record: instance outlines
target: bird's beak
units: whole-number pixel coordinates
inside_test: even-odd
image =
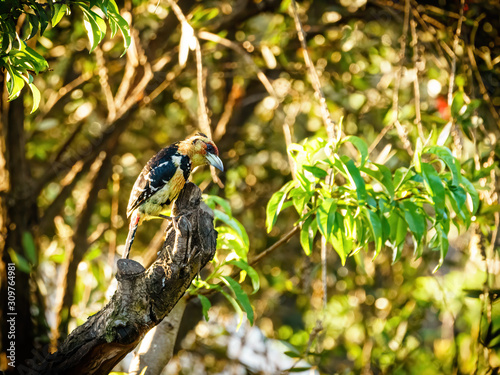
[[[220,158],[216,155],[209,152],[207,152],[206,157],[208,163],[221,171],[224,171],[224,167],[222,162]]]

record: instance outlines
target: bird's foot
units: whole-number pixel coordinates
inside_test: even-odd
[[[173,226],[174,230],[178,231],[178,221],[180,218],[180,216],[169,216],[161,214],[158,215],[158,216],[164,219],[167,219],[171,221]]]

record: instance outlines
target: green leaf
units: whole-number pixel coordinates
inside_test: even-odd
[[[291,190],[289,194],[289,198],[292,199],[293,204],[296,210],[299,215],[303,215],[302,214],[307,203],[308,203],[312,196],[312,194],[306,192],[300,188],[296,188]]]
[[[211,306],[211,304],[210,300],[206,297],[200,294],[197,295],[197,296],[201,303],[202,307],[202,312],[204,317],[206,321],[210,321],[209,320],[208,312]]]
[[[465,221],[467,226],[471,225],[470,224],[470,215],[469,215],[465,204],[467,199],[467,192],[460,186],[456,186],[450,185],[446,191],[446,193],[453,208],[456,213]]]
[[[303,165],[302,167],[307,171],[313,174],[313,176],[319,178],[319,179],[323,179],[327,177],[328,175],[327,171],[318,167],[314,166]]]
[[[470,212],[474,215],[477,211],[479,206],[479,195],[477,191],[473,185],[468,179],[463,176],[461,178],[461,183],[465,190],[470,196],[472,201],[472,212]]]
[[[239,322],[237,328],[238,330],[241,325],[243,321],[243,312],[240,306],[236,301],[235,298],[223,290],[219,290],[222,294],[230,303],[239,317]]]
[[[131,43],[130,28],[127,22],[120,14],[117,6],[114,0],[109,0],[109,4],[108,15],[110,24],[114,23],[121,33],[124,39],[124,50],[123,55],[129,47]],[[115,31],[116,34],[116,28]]]
[[[249,239],[245,229],[236,219],[218,210],[214,210],[214,215],[216,219],[220,220],[226,224],[234,230],[237,235],[242,241],[248,252],[249,244]]]
[[[392,243],[393,241],[393,246],[396,247],[403,243],[406,237],[408,226],[407,222],[404,220],[399,212],[396,208],[391,214],[388,219],[390,228],[390,234],[389,236]]]
[[[226,285],[230,288],[239,303],[246,313],[249,321],[251,325],[253,325],[254,317],[254,313],[248,297],[246,293],[242,289],[239,283],[230,277],[226,276],[222,276],[222,279]]]
[[[232,260],[226,263],[233,265],[234,265],[245,271],[251,279],[253,290],[252,294],[256,293],[260,288],[260,281],[258,273],[256,272],[254,268],[250,266],[247,262],[240,260]]]
[[[316,217],[318,228],[323,236],[328,240],[329,236],[330,236],[332,227],[333,227],[333,223],[335,219],[336,204],[334,198],[329,198],[324,200],[318,208],[316,213]]]
[[[366,192],[365,183],[361,175],[359,170],[355,164],[352,160],[348,160],[344,163],[343,161],[344,169],[350,182],[352,187],[356,190],[357,197],[359,201],[366,201]]]
[[[21,74],[16,70],[9,64],[7,63],[6,68],[9,74],[7,81],[7,90],[9,95],[8,98],[9,101],[14,99],[18,97],[21,91],[25,84],[25,82]]]
[[[90,43],[90,52],[92,52],[102,40],[104,38],[106,31],[106,24],[96,13],[92,11],[86,6],[79,2],[79,5],[82,10],[84,14],[84,24]]]
[[[54,11],[53,12],[51,21],[52,27],[55,27],[60,21],[65,14],[68,8],[68,4],[58,3],[60,2],[55,2],[54,1],[53,6]]]
[[[458,186],[461,180],[460,170],[461,168],[459,163],[457,159],[453,156],[451,152],[447,147],[439,146],[433,146],[425,149],[424,152],[427,153],[434,154],[444,161],[447,166],[452,174],[453,181],[453,185]]]
[[[386,166],[381,164],[372,163],[370,164],[374,166],[379,170],[374,170],[367,167],[360,168],[360,170],[379,182],[382,186],[385,189],[392,199],[394,198],[394,187],[392,179],[392,174],[390,170]]]
[[[342,265],[344,265],[348,254],[346,250],[344,235],[344,228],[343,219],[342,215],[338,212],[335,213],[336,218],[330,239],[330,243],[331,243],[335,251],[337,252],[341,259]]]
[[[217,240],[217,247],[227,249],[235,252],[238,257],[245,260],[247,259],[248,255],[249,248],[244,242],[235,230],[230,227],[226,226],[219,226],[216,228],[219,234]]]
[[[217,203],[222,209],[223,209],[225,213],[231,216],[232,216],[232,212],[231,207],[229,202],[223,198],[215,195],[209,195],[205,194],[202,196],[205,203],[213,210],[215,209]]]
[[[370,224],[372,231],[375,244],[375,254],[373,260],[377,257],[381,250],[383,245],[383,237],[382,224],[380,219],[378,215],[374,212],[367,208],[368,207],[363,206],[362,208]]]
[[[439,219],[443,214],[445,199],[445,192],[442,181],[432,165],[426,163],[422,163],[422,173],[424,178],[425,186],[433,201],[436,213],[436,217]]]
[[[365,141],[360,138],[356,136],[348,136],[343,139],[343,142],[349,142],[353,144],[358,150],[360,154],[361,158],[360,166],[363,167],[366,162],[368,158],[368,147]]]
[[[288,192],[291,190],[294,185],[294,181],[290,181],[284,185],[280,190],[273,194],[267,205],[266,212],[266,222],[267,232],[269,233],[274,226],[276,222],[278,216],[287,197]]]
[[[24,251],[24,253],[27,259],[31,264],[36,265],[37,263],[37,256],[35,243],[33,237],[31,233],[27,231],[24,231],[22,237],[22,243]]]
[[[424,214],[418,206],[413,202],[408,200],[404,200],[404,201],[400,203],[400,207],[404,214],[405,219],[411,231],[414,235],[417,240],[421,240],[424,236],[426,229],[426,219]]]
[[[40,91],[38,89],[33,83],[31,83],[27,85],[30,89],[32,93],[32,98],[33,102],[31,112],[29,113],[32,113],[38,109],[41,97]]]
[[[415,167],[415,169],[417,173],[421,173],[421,158],[422,154],[423,146],[422,142],[420,138],[417,138],[415,151],[413,159],[413,163]]]
[[[465,103],[464,95],[463,91],[458,91],[454,94],[451,106],[451,114],[453,118],[457,118],[458,117],[461,110]]]
[[[449,229],[449,221],[448,224],[448,230],[446,230],[446,229],[442,223],[438,223],[435,227],[438,235],[439,243],[440,258],[438,264],[433,271],[434,272],[435,272],[441,267],[443,263],[449,247],[449,243],[447,234]]]
[[[31,270],[31,267],[28,261],[21,255],[17,253],[11,248],[10,249],[9,247],[8,252],[12,261],[16,266],[16,268],[25,273],[29,274]]]
[[[313,246],[314,238],[316,234],[317,230],[317,224],[312,215],[303,223],[300,234],[300,242],[304,251],[307,256],[311,256]]]
[[[39,20],[37,16],[33,14],[29,13],[27,15],[30,28],[31,31],[30,32],[28,37],[27,38],[28,40],[35,36],[37,33],[39,29]]]

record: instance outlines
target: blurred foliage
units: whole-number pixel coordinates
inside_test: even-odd
[[[6,83],[9,100],[17,98],[26,82],[32,93],[33,98],[32,113],[38,108],[40,100],[40,92],[34,83],[32,73],[37,74],[48,68],[48,64],[44,57],[28,46],[26,41],[38,35],[43,35],[50,23],[53,27],[57,25],[65,14],[71,14],[72,5],[78,7],[83,14],[84,23],[91,46],[90,51],[94,50],[106,34],[106,25],[103,16],[108,18],[112,38],[119,29],[124,37],[125,49],[130,45],[129,26],[120,14],[117,6],[114,0],[71,1],[61,2],[51,0],[44,4],[31,0],[24,3],[18,0],[5,0],[0,6],[0,37],[1,51],[0,68],[7,70]],[[18,32],[18,24],[24,25],[22,32]],[[102,16],[91,9],[95,7],[100,11]]]
[[[462,31],[455,46],[454,40],[460,15],[460,1],[409,1],[407,34],[402,37],[405,26],[405,1],[305,1],[297,4],[307,39],[308,51],[318,73],[331,117],[346,133],[335,143],[330,142],[297,36],[289,0],[179,2],[200,43],[211,126],[227,172],[221,175],[224,189],[213,183],[207,167],[194,172],[193,181],[204,189],[206,202],[214,208],[219,234],[217,259],[197,277],[189,292],[200,294],[199,308],[208,320],[192,321],[166,373],[277,373],[288,368],[310,368],[317,373],[413,374],[494,373],[500,366],[499,344],[500,320],[498,299],[500,263],[498,253],[498,169],[500,121],[500,8],[497,1],[464,1]],[[126,206],[130,190],[143,165],[158,149],[199,130],[196,53],[182,48],[182,29],[166,2],[140,0],[116,1],[122,17],[131,25],[131,43],[123,58],[123,39],[100,27],[76,10],[54,22],[58,26],[35,31],[28,16],[3,63],[10,73],[16,54],[39,54],[49,67],[22,71],[23,81],[40,91],[39,105],[36,94],[19,96],[25,105],[26,152],[40,216],[36,229],[25,235],[22,270],[30,272],[38,292],[32,315],[40,326],[56,327],[57,276],[67,260],[94,180],[100,169],[99,160],[87,164],[84,158],[101,139],[118,127],[128,100],[137,101],[112,154],[110,178],[98,198],[85,231],[89,245],[79,265],[68,329],[73,329],[105,304],[113,288],[115,262],[127,236]],[[160,220],[144,224],[137,233],[132,257],[143,262],[161,227]],[[253,265],[252,259],[301,222],[301,232]],[[328,239],[326,266],[327,308],[323,308],[321,237]],[[48,331],[38,327],[38,341],[48,342]],[[133,91],[151,71],[151,78],[140,92]],[[267,92],[259,72],[269,79],[274,92]],[[179,63],[179,51],[186,53],[184,68]],[[10,84],[9,96],[23,91]],[[312,336],[319,319],[323,329]],[[212,289],[226,296],[203,294]],[[404,128],[410,149],[398,129]],[[246,325],[243,310],[253,325]],[[64,204],[53,214],[61,199]],[[288,128],[291,142],[285,141]]]

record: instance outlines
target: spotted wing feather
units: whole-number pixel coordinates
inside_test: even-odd
[[[191,165],[188,156],[179,154],[177,143],[163,149],[150,159],[141,172],[135,183],[131,193],[127,209],[127,217],[129,217],[133,211],[168,183],[175,174],[178,168],[182,168],[185,179],[189,177]],[[171,202],[165,202],[166,205]]]

